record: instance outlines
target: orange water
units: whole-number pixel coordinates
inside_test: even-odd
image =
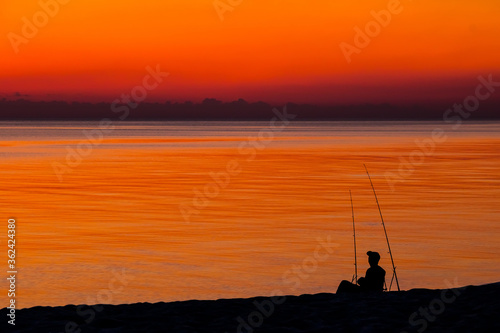
[[[261,129],[271,134],[267,123],[127,123],[104,135],[101,142],[59,181],[53,169],[54,161],[64,165],[68,148],[75,149],[84,139],[83,130],[97,128],[97,123],[5,123],[0,123],[2,132],[0,179],[4,230],[1,237],[6,268],[7,219],[14,216],[17,221],[17,303],[21,307],[86,303],[122,303],[245,297],[277,293],[290,294],[334,292],[341,279],[351,279],[354,272],[352,221],[349,193],[352,189],[356,224],[359,276],[367,269],[366,250],[379,251],[390,282],[391,265],[376,203],[362,163],[367,164],[379,197],[402,289],[447,287],[446,281],[457,280],[460,285],[481,284],[500,280],[500,188],[500,123],[469,123],[456,130],[439,123],[293,123],[266,142],[258,140]],[[401,160],[420,150],[414,141],[428,139],[435,128],[443,128],[448,137],[391,188],[385,172],[397,172]],[[225,171],[229,162],[240,171],[230,176],[227,185],[217,188],[210,174]],[[203,206],[193,206],[194,190],[203,191],[206,185],[213,193]],[[320,237],[336,244],[331,254],[323,250],[321,260],[314,256]],[[256,138],[259,145],[254,159],[250,160],[248,145],[239,150],[238,146]],[[125,283],[116,283],[113,271],[124,271],[128,278]],[[196,208],[188,223],[181,213],[181,207]],[[8,290],[2,278],[1,290]]]

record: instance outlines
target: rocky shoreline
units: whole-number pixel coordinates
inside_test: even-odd
[[[338,295],[325,293],[312,295],[269,297],[258,297],[246,299],[223,299],[212,301],[200,301],[196,300],[166,303],[142,303],[118,305],[77,306],[71,305],[60,307],[35,307],[16,311],[16,326],[9,325],[5,332],[62,333],[93,332],[113,333],[124,332],[215,332],[225,333],[276,332],[475,332],[500,332],[500,282],[486,285],[438,290],[416,289],[406,291],[367,295]],[[6,322],[8,319],[9,309],[3,308],[0,313]]]

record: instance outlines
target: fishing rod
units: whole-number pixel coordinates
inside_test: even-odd
[[[356,241],[355,224],[354,213],[352,195],[351,190],[349,190],[350,196],[352,213],[353,227],[354,246],[355,261],[354,266],[355,264],[355,274],[353,278],[353,281],[357,283],[357,260]]]
[[[395,267],[391,249],[383,217],[376,192],[371,178],[367,168],[365,164],[363,164],[368,176],[376,200],[380,215],[384,231],[386,238],[387,243],[391,261],[393,269],[393,280],[395,277],[395,279],[397,286],[399,292],[400,290],[399,284],[396,272],[396,267]],[[392,287],[392,279],[391,281],[391,285]],[[389,287],[389,292],[390,290],[391,287]]]

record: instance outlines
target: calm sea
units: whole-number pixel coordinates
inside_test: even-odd
[[[113,122],[114,129],[99,127],[99,122],[0,122],[0,191],[4,228],[1,236],[6,272],[7,262],[7,218],[16,218],[17,303],[21,307],[91,303],[122,303],[246,297],[276,293],[291,294],[334,292],[342,279],[351,280],[354,273],[354,255],[350,189],[353,199],[358,257],[358,273],[362,276],[367,268],[367,250],[379,251],[389,284],[392,274],[391,264],[376,202],[363,163],[370,171],[385,221],[401,288],[446,288],[451,284],[483,284],[500,280],[500,123],[469,122],[457,127],[436,122],[292,122],[288,124],[259,122]],[[1,279],[1,289],[7,291],[6,279]]]

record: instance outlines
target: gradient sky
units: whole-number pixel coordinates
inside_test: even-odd
[[[335,103],[461,101],[474,90],[478,75],[500,74],[500,0],[401,0],[402,12],[393,16],[390,23],[358,54],[353,54],[351,63],[347,62],[339,46],[342,42],[354,44],[355,26],[363,27],[373,19],[370,12],[386,9],[389,1],[367,0],[351,1],[329,0],[305,1],[265,0],[244,0],[231,11],[225,12],[223,22],[214,8],[213,0],[132,1],[128,0],[70,0],[26,43],[20,44],[16,53],[8,37],[10,32],[22,36],[23,16],[33,22],[33,16],[41,10],[38,0],[2,0],[0,4],[0,97],[12,98],[16,92],[36,100],[88,100],[111,101],[141,83],[146,72],[145,67],[158,65],[171,76],[147,97],[151,101],[199,101],[208,96],[226,101],[242,98],[252,101],[285,102]]]

